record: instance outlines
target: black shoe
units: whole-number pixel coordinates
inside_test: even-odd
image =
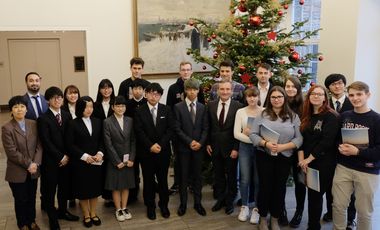
[[[289,226],[293,228],[298,228],[302,220],[302,216],[303,210],[296,210],[296,211],[293,217],[289,223]]]
[[[183,216],[186,212],[186,206],[185,206],[181,204],[178,209],[177,212],[178,216]]]
[[[193,206],[195,207],[194,208],[198,214],[202,216],[206,216],[206,210],[204,208],[201,204],[197,204]]]
[[[74,215],[69,212],[70,211],[64,211],[66,212],[60,213],[58,215],[58,219],[63,219],[69,221],[77,221],[79,220],[79,216]]]
[[[91,217],[91,221],[93,225],[98,226],[102,225],[101,224],[101,221],[99,217],[97,216],[93,216],[95,217]]]
[[[49,229],[52,230],[60,230],[60,226],[57,219],[53,220],[49,220]]]
[[[71,200],[69,200],[69,207],[73,208],[74,206],[75,208],[76,204],[75,199]]]
[[[279,225],[283,226],[287,226],[289,224],[287,216],[287,213],[285,209],[281,212],[281,213],[278,220]]]
[[[163,218],[169,218],[170,216],[170,212],[168,208],[166,207],[160,207],[161,214]]]
[[[156,214],[155,209],[154,207],[148,207],[147,210],[147,215],[148,219],[153,220],[157,219],[156,218]]]
[[[228,216],[229,215],[233,213],[234,212],[234,208],[232,204],[228,204],[230,205],[226,205],[225,212]]]
[[[224,205],[224,202],[220,201],[217,201],[213,207],[212,206],[212,211],[215,212],[221,210]]]
[[[83,225],[87,228],[93,227],[92,226],[92,222],[90,217],[84,217],[83,220]]]
[[[328,212],[324,214],[322,220],[323,218],[323,221],[327,222],[331,222],[333,220],[332,215],[332,213]]]

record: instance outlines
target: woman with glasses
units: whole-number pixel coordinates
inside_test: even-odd
[[[322,212],[323,200],[324,193],[329,189],[333,179],[335,167],[336,149],[337,151],[336,143],[337,144],[336,140],[340,124],[338,114],[329,106],[327,90],[322,85],[313,85],[306,95],[301,123],[301,131],[304,139],[303,144],[298,153],[299,165],[304,173],[308,173],[308,167],[319,171],[319,175],[320,191],[316,191],[312,189],[308,188],[308,214],[309,218],[308,223],[308,229],[313,230],[317,230],[321,229],[320,220]]]
[[[267,106],[259,116],[255,118],[252,127],[250,137],[254,146],[258,148],[256,153],[259,179],[259,184],[258,205],[260,217],[259,230],[268,230],[267,217],[268,212],[271,216],[271,230],[279,230],[278,218],[282,208],[283,200],[286,189],[286,183],[291,165],[291,158],[294,149],[299,148],[302,143],[302,137],[299,130],[300,122],[299,116],[291,110],[288,105],[286,94],[283,87],[275,86],[268,91],[269,102]]]

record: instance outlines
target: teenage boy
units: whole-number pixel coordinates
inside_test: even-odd
[[[136,112],[134,122],[135,128],[135,132],[137,139],[137,146],[141,146],[141,151],[137,152],[141,160],[143,179],[143,193],[144,203],[147,207],[147,217],[152,220],[156,219],[156,215],[155,210],[156,206],[155,197],[155,178],[157,178],[158,186],[159,200],[158,204],[161,211],[161,215],[165,218],[169,218],[170,214],[168,207],[169,198],[168,183],[167,178],[171,152],[170,142],[173,132],[173,118],[171,108],[158,102],[163,94],[163,88],[157,83],[152,83],[146,87],[146,97],[148,102],[140,107]]]
[[[38,118],[38,129],[43,148],[43,155],[41,167],[41,184],[45,187],[44,196],[45,206],[49,219],[49,225],[51,230],[61,229],[57,219],[64,219],[70,221],[75,221],[79,220],[79,217],[72,214],[67,210],[67,202],[70,190],[70,169],[68,165],[69,161],[69,154],[66,148],[64,137],[68,124],[71,119],[70,113],[60,109],[63,103],[63,93],[58,87],[49,87],[45,93],[45,97],[49,105],[49,109]],[[54,205],[56,192],[57,193],[58,205],[58,209],[56,210]]]
[[[368,100],[370,97],[369,87],[365,82],[357,81],[348,86],[348,97],[355,110],[348,111],[341,114],[342,128],[350,129],[361,128],[368,129],[368,145],[364,147],[358,147],[349,143],[343,143],[339,145],[338,163],[335,172],[332,189],[333,199],[333,217],[334,229],[339,230],[345,230],[347,221],[347,208],[350,202],[351,194],[355,193],[356,200],[355,205],[358,214],[357,229],[372,229],[372,215],[374,208],[374,197],[378,188],[379,182],[380,158],[380,115],[368,107]]]
[[[198,214],[205,216],[206,212],[201,203],[201,197],[202,183],[201,179],[202,161],[206,143],[208,130],[208,123],[207,112],[205,106],[197,101],[197,97],[200,85],[196,79],[189,79],[184,82],[184,86],[186,97],[184,101],[176,104],[174,110],[176,120],[175,123],[175,131],[177,138],[177,154],[181,170],[180,189],[180,205],[177,212],[178,216],[182,216],[186,213],[187,203],[188,185],[191,177],[194,199],[194,208]]]
[[[146,80],[142,79],[142,75],[144,66],[144,60],[138,57],[135,57],[130,60],[130,63],[131,77],[121,82],[120,87],[119,85],[118,95],[124,96],[126,100],[131,99],[132,99],[133,95],[132,93],[131,86],[132,82],[136,80],[136,79],[140,79],[143,81],[144,87],[145,88],[150,83]]]
[[[273,86],[270,82],[270,79],[272,75],[271,68],[271,66],[270,65],[266,63],[263,63],[259,65],[256,72],[256,77],[258,81],[258,82],[257,86],[260,92],[260,101],[263,102],[262,105],[264,108],[267,102],[266,98],[269,91]]]

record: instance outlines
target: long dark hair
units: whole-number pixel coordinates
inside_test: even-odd
[[[303,108],[303,103],[302,86],[300,81],[297,77],[293,76],[290,76],[286,78],[284,87],[286,86],[286,82],[288,81],[292,82],[297,90],[297,94],[293,97],[292,98],[288,97],[288,103],[290,108],[296,113],[297,113],[299,117],[301,117]]]
[[[110,98],[110,103],[111,105],[115,98],[115,92],[114,87],[112,83],[109,79],[102,79],[99,84],[98,87],[97,95],[96,99],[96,103],[100,103],[101,104],[103,100],[103,96],[100,91],[100,89],[107,87],[108,87],[112,88],[112,92]]]
[[[290,108],[288,104],[288,101],[287,96],[284,89],[282,87],[278,86],[273,86],[269,91],[267,97],[269,101],[268,102],[266,105],[266,108],[263,110],[262,115],[266,115],[269,116],[270,120],[274,121],[278,119],[279,118],[281,118],[284,123],[287,119],[290,119],[292,122],[295,115],[295,114]],[[278,115],[274,112],[272,104],[270,100],[270,98],[273,92],[276,92],[274,91],[280,92],[284,97],[284,103],[280,112]]]
[[[312,114],[313,116],[314,111],[313,106],[310,102],[310,96],[313,91],[317,88],[321,88],[324,92],[325,100],[320,108],[319,107],[318,113],[320,114],[324,114],[328,112],[330,112],[338,116],[338,114],[330,107],[329,103],[328,92],[326,88],[321,85],[313,85],[309,90],[307,93],[303,107],[303,109],[301,121],[300,130],[303,131],[310,125]]]
[[[77,93],[78,95],[78,100],[80,97],[80,92],[77,86],[73,85],[68,85],[65,89],[63,95],[64,95],[63,99],[64,98],[63,106],[67,108],[68,108],[69,101],[68,100],[66,97],[67,94],[72,93]]]

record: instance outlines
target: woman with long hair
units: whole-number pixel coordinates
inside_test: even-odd
[[[113,86],[112,82],[108,79],[102,79],[99,84],[98,87],[97,95],[96,100],[94,106],[94,111],[93,116],[94,116],[102,120],[103,120],[112,115],[113,113],[113,109],[112,111],[111,106],[115,98],[114,86]]]
[[[306,96],[303,111],[303,115],[301,121],[301,132],[304,138],[303,144],[298,153],[299,165],[305,174],[308,172],[308,167],[319,171],[320,192],[308,188],[308,214],[309,218],[308,223],[308,229],[313,230],[317,230],[321,229],[320,220],[322,212],[323,200],[323,195],[327,190],[331,190],[331,186],[335,169],[335,163],[337,147],[337,136],[340,125],[338,114],[329,106],[328,95],[327,91],[322,85],[314,85],[309,90]]]
[[[74,119],[76,118],[75,111],[75,106],[77,101],[80,97],[80,92],[78,88],[74,85],[70,85],[66,87],[64,91],[64,99],[62,109],[64,109],[66,111],[70,112],[72,119]]]
[[[250,138],[254,146],[258,147],[256,156],[258,169],[259,181],[258,205],[260,217],[259,230],[268,230],[267,215],[269,212],[271,216],[271,230],[280,230],[278,220],[282,207],[284,195],[286,188],[286,183],[289,173],[291,165],[291,158],[294,149],[299,148],[302,143],[302,137],[299,130],[300,120],[298,116],[289,108],[285,91],[281,86],[274,86],[269,90],[268,95],[269,101],[260,116],[256,117],[253,123]]]

